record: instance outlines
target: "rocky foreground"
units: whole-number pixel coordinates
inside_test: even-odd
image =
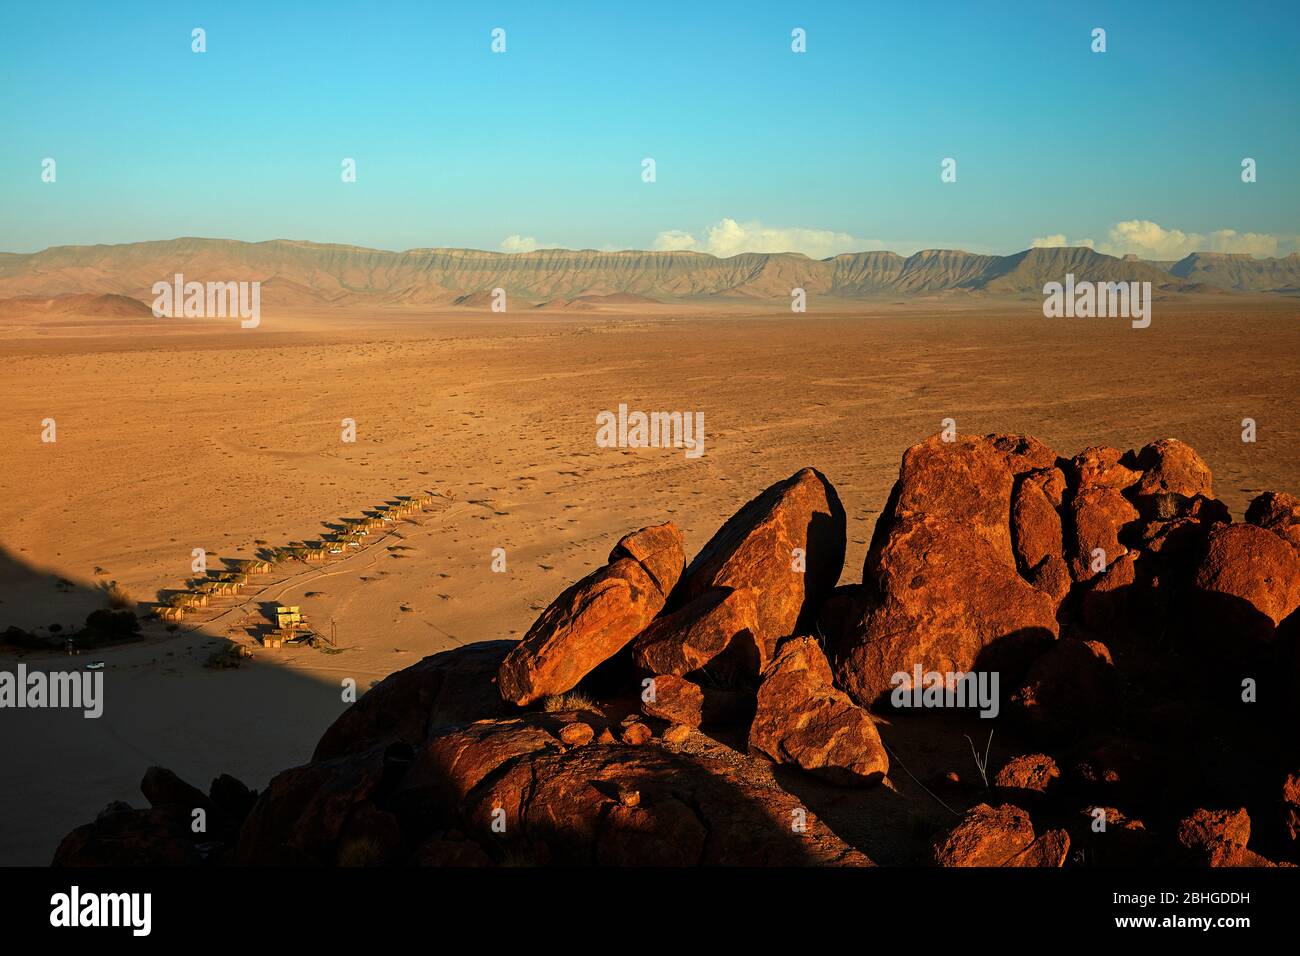
[[[604,566],[560,594],[521,641],[488,641],[432,656],[380,682],[326,730],[309,764],[281,772],[260,795],[224,775],[205,793],[158,767],[141,783],[149,810],[116,804],[63,839],[54,864],[441,865],[542,864],[920,864],[951,866],[1272,865],[1300,859],[1300,745],[1293,730],[1300,700],[1300,500],[1282,492],[1259,495],[1238,523],[1214,496],[1211,471],[1191,447],[1167,438],[1133,452],[1094,447],[1066,459],[1029,436],[932,438],[909,449],[871,541],[861,583],[839,586],[846,545],[846,512],[828,479],[808,468],[772,486],[735,513],[688,564],[676,526],[652,525],[621,538]],[[948,694],[965,673],[981,677],[996,696],[977,703]]]

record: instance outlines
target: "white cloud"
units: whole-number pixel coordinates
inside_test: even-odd
[[[1232,229],[1220,229],[1204,233],[1186,232],[1176,229],[1168,229],[1154,222],[1145,220],[1130,220],[1117,223],[1109,229],[1107,241],[1094,245],[1100,252],[1115,256],[1134,254],[1144,259],[1175,260],[1194,252],[1244,253],[1262,257],[1285,255],[1300,248],[1300,241],[1294,236],[1254,233],[1242,233]],[[1094,246],[1093,240],[1067,240],[1063,233],[1034,239],[1030,247],[1074,245]]]
[[[770,227],[756,221],[742,223],[730,218],[726,218],[705,229],[702,239],[684,230],[668,230],[659,233],[652,246],[656,250],[688,250],[708,253],[720,257],[727,257],[747,252],[775,253],[780,252],[802,253],[816,260],[843,253],[915,247],[916,243],[898,243],[891,246],[879,240],[859,238],[846,233],[799,227]]]
[[[1068,240],[1064,234],[1055,234],[1044,237],[1038,237],[1031,240],[1030,248],[1042,248],[1072,246],[1094,247],[1094,242],[1090,239]]]
[[[500,250],[507,253],[516,253],[531,252],[544,247],[535,238],[512,234],[504,239],[500,244]]]

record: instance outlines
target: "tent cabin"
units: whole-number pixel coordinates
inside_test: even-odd
[[[173,607],[187,609],[191,609],[207,607],[209,602],[209,597],[205,594],[190,592],[181,592],[172,596],[169,600],[169,604]]]
[[[277,628],[283,630],[296,628],[301,626],[305,623],[300,610],[300,606],[277,606],[276,610],[277,622]]]
[[[185,611],[183,607],[169,606],[161,606],[157,608],[155,613],[159,620],[171,622],[178,622],[183,620]]]
[[[224,596],[237,595],[241,586],[238,583],[231,581],[224,581],[215,583],[212,594]]]
[[[197,593],[209,595],[214,593],[219,582],[212,580],[208,580],[198,584],[192,589]]]
[[[328,547],[321,547],[309,547],[304,549],[303,560],[309,563],[321,563],[328,559]]]

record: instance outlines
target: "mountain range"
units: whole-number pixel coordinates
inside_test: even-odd
[[[439,247],[396,252],[352,246],[283,240],[252,243],[232,240],[185,238],[129,244],[55,247],[31,254],[0,253],[0,299],[35,301],[70,296],[125,296],[149,303],[153,284],[183,274],[187,281],[261,281],[264,303],[282,305],[488,306],[493,288],[535,305],[563,307],[687,301],[703,298],[743,300],[788,299],[796,285],[813,295],[845,299],[893,298],[971,293],[995,296],[1039,296],[1044,284],[1072,273],[1078,281],[1146,281],[1166,293],[1239,293],[1300,294],[1300,254],[1264,259],[1238,254],[1194,253],[1174,262],[1112,257],[1086,247],[1033,248],[1007,256],[975,254],[954,250],[927,250],[905,257],[886,251],[848,253],[816,261],[798,253],[746,253],[726,258],[686,251],[612,251],[548,249],[515,254]],[[113,299],[107,306],[116,310],[125,306]]]

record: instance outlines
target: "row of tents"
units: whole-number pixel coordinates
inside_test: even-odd
[[[188,590],[177,592],[155,610],[156,616],[163,621],[180,622],[189,613],[208,607],[213,597],[237,595],[253,575],[267,574],[282,564],[295,560],[310,564],[324,563],[331,557],[361,547],[365,537],[382,531],[399,520],[427,509],[434,503],[434,495],[423,494],[412,496],[401,496],[365,511],[360,518],[344,517],[338,523],[342,529],[323,534],[318,542],[290,542],[287,546],[265,549],[261,557],[231,561],[226,570],[210,572],[208,577],[190,582]],[[287,614],[292,619],[286,629],[284,620],[278,621],[276,631],[298,631],[303,625],[300,614],[295,618],[292,612],[298,612],[298,608],[277,608],[281,619]]]

